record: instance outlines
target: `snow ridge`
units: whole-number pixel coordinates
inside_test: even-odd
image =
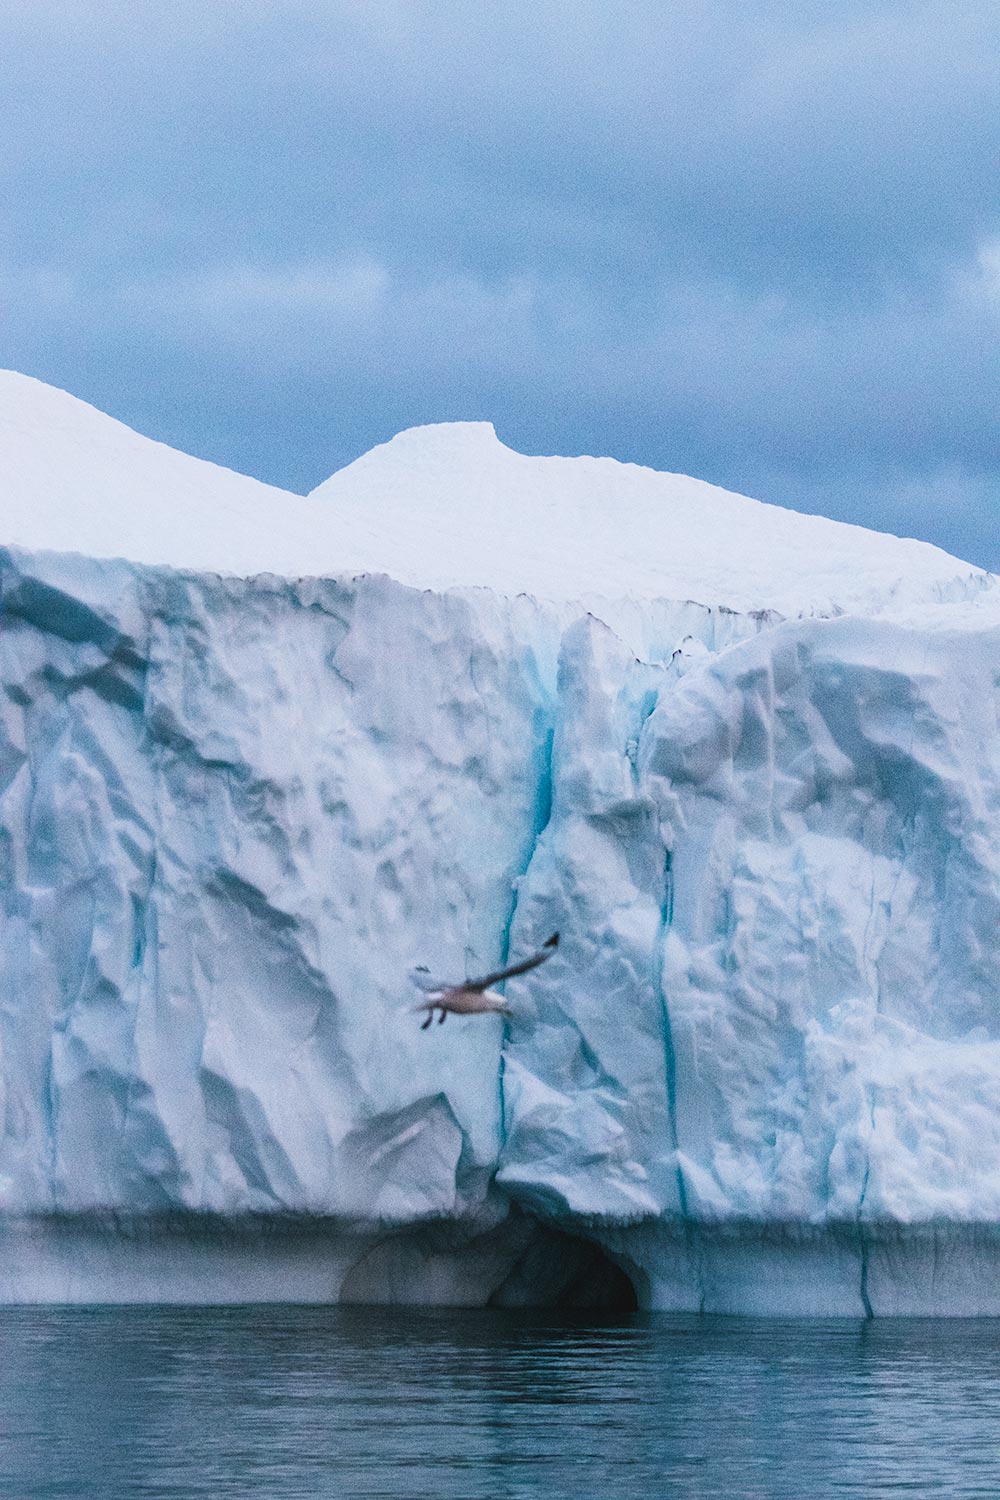
[[[896,610],[965,598],[993,585],[989,576],[934,547],[775,507],[684,476],[664,474],[607,458],[527,458],[502,445],[489,422],[447,423],[407,430],[336,473],[307,497],[293,495],[154,443],[68,394],[13,372],[0,372],[0,472],[3,476],[3,544],[242,576],[267,572],[291,578],[384,572],[417,588],[487,587],[498,593],[590,608],[613,623],[657,601],[790,615]]]

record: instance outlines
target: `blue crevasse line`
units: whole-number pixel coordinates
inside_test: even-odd
[[[517,909],[520,881],[526,874],[534,858],[540,840],[551,820],[553,804],[553,775],[554,723],[550,721],[541,739],[539,753],[537,757],[538,769],[531,842],[521,868],[512,882],[511,900],[501,935],[501,967],[507,964],[510,953],[511,935]],[[507,1114],[504,1088],[505,1052],[508,1035],[508,1021],[503,1017],[498,1073],[499,1147],[501,1154],[507,1143]]]
[[[676,1098],[677,1063],[668,1004],[663,981],[663,950],[666,934],[673,920],[673,877],[671,852],[666,850],[664,865],[664,892],[660,910],[660,920],[654,953],[655,987],[660,1002],[664,1047],[666,1092],[671,1145],[676,1157],[679,1150]],[[683,1174],[678,1159],[676,1169],[678,1201],[682,1218],[688,1219],[688,1208]]]
[[[542,740],[541,766],[535,803],[532,854],[540,836],[551,820],[553,801],[553,769],[554,725],[550,723]]]
[[[856,1219],[860,1265],[860,1281],[859,1292],[865,1318],[871,1320],[874,1316],[868,1288],[869,1260],[869,1249],[864,1227],[863,1212],[870,1175],[871,1163],[869,1146],[858,1204]],[[875,1129],[874,1108],[874,1096],[870,1103],[870,1116],[872,1133]]]
[[[663,961],[665,940],[674,918],[674,880],[672,850],[665,848],[659,920],[653,955],[653,984],[660,1005],[664,1058],[665,1083],[670,1144],[674,1154],[677,1201],[690,1263],[695,1276],[699,1295],[699,1312],[704,1311],[706,1299],[703,1276],[691,1221],[685,1182],[679,1156],[679,1135],[677,1111],[677,1060],[668,1001],[664,982]],[[647,689],[640,704],[639,735],[659,703],[660,687]],[[638,793],[641,780],[639,767],[637,738],[635,742],[635,755],[631,756],[633,781]]]
[[[132,967],[137,970],[142,968],[146,945],[145,920],[145,901],[133,891],[131,897],[133,940]]]
[[[663,979],[663,951],[666,935],[673,921],[674,905],[674,881],[671,850],[665,850],[663,892],[654,961],[656,990],[660,1000],[664,1053],[666,1093],[670,1138],[675,1160],[675,1177],[679,1214],[690,1267],[698,1293],[698,1313],[704,1312],[706,1303],[705,1280],[694,1227],[691,1218],[683,1172],[679,1155],[679,1135],[677,1111],[677,1060],[668,1002]]]
[[[859,1218],[858,1229],[860,1260],[860,1282],[859,1291],[865,1319],[870,1320],[874,1319],[874,1314],[868,1291],[868,1271],[869,1267],[868,1248],[863,1226]]]
[[[530,844],[521,866],[512,880],[511,898],[506,918],[501,931],[501,966],[506,964],[509,957],[512,928],[517,909],[520,879],[528,872],[540,839],[551,819],[553,800],[553,762],[554,726],[550,723],[540,743],[540,752],[537,758],[539,765]]]

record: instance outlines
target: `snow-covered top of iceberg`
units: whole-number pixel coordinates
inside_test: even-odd
[[[524,457],[500,443],[490,423],[448,423],[410,429],[352,463],[303,498],[150,441],[69,394],[14,372],[0,372],[0,544],[223,573],[331,576],[383,572],[417,588],[483,587],[555,601],[688,599],[738,610],[771,608],[785,614],[881,609],[963,597],[978,591],[988,576],[933,546],[771,506],[698,480],[606,459]]]
[[[352,569],[377,556],[380,567],[401,581],[425,588],[484,583],[501,592],[578,599],[686,599],[743,610],[769,608],[787,614],[878,608],[963,596],[970,577],[987,577],[934,546],[766,504],[697,479],[606,458],[527,457],[501,444],[489,422],[439,424],[405,431],[338,472],[311,493],[332,507],[345,560]]]
[[[157,443],[63,391],[16,372],[0,371],[0,545],[66,552],[209,572],[315,574],[322,544],[315,503]]]

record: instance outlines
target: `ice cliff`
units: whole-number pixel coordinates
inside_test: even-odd
[[[529,1301],[637,1298],[646,1307],[813,1313],[1000,1312],[1000,596],[997,580],[930,547],[767,506],[693,480],[595,459],[531,459],[505,449],[487,424],[451,424],[406,432],[299,498],[153,444],[63,393],[7,373],[0,397],[0,1299]],[[407,976],[414,961],[456,978],[525,950],[557,927],[563,939],[553,962],[508,989],[513,1019],[470,1018],[420,1032]]]

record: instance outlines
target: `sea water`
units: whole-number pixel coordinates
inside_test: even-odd
[[[1000,1322],[952,1320],[792,1322],[640,1315],[604,1320],[554,1313],[415,1311],[301,1307],[147,1308],[8,1308],[0,1311],[0,1494],[7,1500],[128,1500],[134,1496],[192,1500],[388,1497],[394,1500],[548,1497],[639,1497],[978,1496],[1000,1495]]]

